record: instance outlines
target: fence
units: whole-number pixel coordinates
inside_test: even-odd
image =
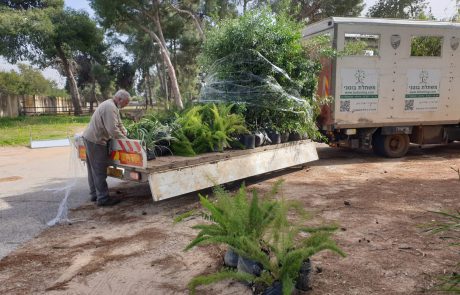
[[[17,96],[13,96],[7,95],[0,93],[0,117],[17,117],[19,114],[19,99]]]
[[[44,114],[63,114],[61,113],[69,114],[73,114],[73,108],[70,99],[66,99],[61,97],[53,97],[31,96],[23,96],[20,102],[21,106],[20,113],[25,115]]]
[[[66,98],[58,97],[32,96],[22,96],[6,95],[0,93],[0,117],[16,117],[20,115],[56,114],[73,114],[73,106],[71,100]],[[89,113],[89,108],[83,105],[82,109],[83,113]]]

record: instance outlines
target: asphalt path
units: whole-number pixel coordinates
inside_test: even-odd
[[[0,148],[0,259],[32,238],[48,227],[47,223],[57,216],[59,205],[69,189],[68,205],[70,209],[89,202],[89,191],[86,178],[86,168],[82,162],[76,158],[76,153],[72,147],[68,147],[33,149],[22,147]],[[109,179],[109,186],[115,186],[121,182],[113,179]]]

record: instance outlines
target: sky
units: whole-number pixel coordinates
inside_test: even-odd
[[[440,20],[446,20],[450,18],[455,15],[455,0],[429,0],[433,15]],[[79,10],[82,9],[88,11],[90,16],[94,16],[94,13],[90,7],[88,0],[65,0],[65,6],[68,7]],[[48,68],[43,71],[44,76],[49,79],[55,80],[59,86],[63,86],[65,83],[65,78],[59,75],[57,71],[53,69]],[[17,70],[16,66],[9,64],[3,59],[0,56],[0,70],[4,71],[8,71],[12,69]],[[366,6],[363,12],[363,16],[365,14],[368,8],[377,2],[377,0],[364,0]]]

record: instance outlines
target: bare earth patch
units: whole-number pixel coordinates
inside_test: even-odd
[[[404,159],[383,159],[369,153],[320,148],[320,160],[303,169],[293,169],[267,177],[254,178],[247,182],[250,186],[266,192],[277,179],[285,179],[283,193],[286,198],[300,200],[314,216],[313,222],[339,223],[341,228],[334,237],[348,256],[341,258],[326,252],[313,257],[313,290],[304,293],[314,295],[337,294],[439,294],[433,289],[440,275],[453,273],[460,256],[443,236],[426,234],[420,226],[437,218],[430,210],[460,210],[460,180],[451,167],[460,167],[460,144],[426,150],[411,150]],[[36,293],[59,294],[187,294],[187,284],[193,276],[214,271],[221,267],[225,248],[213,246],[201,247],[183,253],[184,248],[196,234],[190,227],[202,221],[198,218],[192,217],[174,225],[173,218],[177,215],[200,206],[195,194],[155,203],[150,198],[147,185],[130,185],[118,188],[118,194],[126,200],[114,208],[98,208],[89,203],[71,212],[73,224],[51,227],[0,261],[0,294],[27,294]],[[227,282],[199,288],[198,294],[252,294],[242,283]]]
[[[13,176],[9,177],[6,177],[0,178],[0,183],[3,182],[11,182],[16,181],[22,179],[22,177],[18,176]]]

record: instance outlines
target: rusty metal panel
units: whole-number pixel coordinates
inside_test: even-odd
[[[301,143],[290,145],[280,145],[280,148],[264,150],[256,153],[251,153],[219,160],[212,162],[208,162],[191,166],[156,172],[149,175],[149,181],[152,194],[154,201],[166,199],[233,181],[242,179],[290,167],[307,163],[318,159],[315,143],[309,141],[305,141]]]
[[[411,142],[419,144],[437,144],[447,142],[447,135],[444,129],[444,127],[440,126],[418,126],[413,129],[412,135],[410,137]]]

